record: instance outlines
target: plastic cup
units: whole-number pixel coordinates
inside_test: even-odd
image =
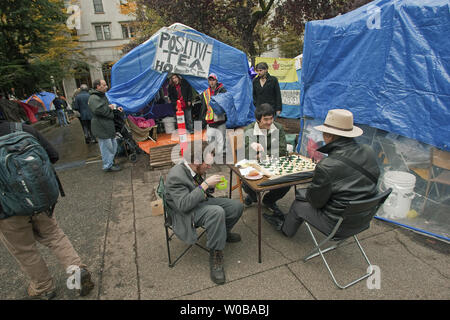
[[[216,188],[219,190],[223,190],[227,188],[228,182],[225,178],[226,177],[222,177],[220,182],[216,185]]]

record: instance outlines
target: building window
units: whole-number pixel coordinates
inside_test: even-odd
[[[121,25],[122,29],[122,34],[124,39],[126,39],[135,37],[135,34],[134,27],[128,24],[123,24]]]
[[[102,25],[95,25],[95,30],[97,38],[97,40],[110,40],[111,38],[110,25],[108,24],[104,24]]]
[[[93,0],[94,10],[95,13],[104,13],[103,4],[102,5],[102,0]]]

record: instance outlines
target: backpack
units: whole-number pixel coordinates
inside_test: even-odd
[[[29,216],[43,212],[47,212],[50,216],[52,214],[56,203],[60,193],[64,196],[63,190],[46,151],[33,135],[22,130],[22,124],[10,122],[11,133],[0,137],[0,202],[4,217],[17,216]]]

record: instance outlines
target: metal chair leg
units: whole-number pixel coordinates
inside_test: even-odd
[[[168,228],[166,228],[166,237],[168,254],[169,264],[169,268],[173,268],[180,259],[191,249],[194,245],[189,245],[172,263],[172,260],[170,250],[170,241],[171,241],[174,234],[173,234],[169,236]],[[209,250],[198,243],[195,243],[196,247],[197,246],[206,251],[209,252]],[[206,230],[203,230],[199,236],[198,235],[198,239],[199,239],[205,234]]]
[[[355,284],[364,279],[368,278],[374,271],[372,266],[367,256],[358,240],[356,236],[353,237],[363,256],[369,267],[369,272],[345,285],[342,285],[338,283],[326,259],[325,258],[324,253],[332,250],[338,247],[343,241],[343,240],[339,242],[335,245],[323,250],[319,247],[329,241],[326,239],[319,245],[308,223],[305,223],[316,247],[314,248],[313,252],[317,251],[317,253],[313,253],[308,255],[303,258],[304,262],[316,256],[320,255],[333,281],[337,287],[341,289],[345,289]]]

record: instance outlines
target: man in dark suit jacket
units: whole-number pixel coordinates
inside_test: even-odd
[[[80,93],[75,97],[73,109],[79,111],[80,115],[79,119],[83,129],[86,144],[89,144],[91,142],[97,142],[91,131],[91,125],[92,113],[89,107],[88,103],[90,95],[89,94],[89,87],[85,84],[80,85]]]
[[[221,180],[222,176],[213,175],[205,179],[202,177],[211,166],[214,157],[212,152],[207,152],[203,159],[206,143],[196,142],[191,142],[189,149],[184,151],[183,160],[170,170],[166,178],[166,196],[169,215],[172,219],[174,232],[180,240],[193,245],[197,240],[196,227],[203,226],[207,231],[207,241],[206,245],[210,250],[210,274],[212,281],[218,284],[225,284],[225,276],[223,264],[223,252],[226,242],[238,242],[242,239],[239,234],[230,232],[241,216],[243,211],[243,205],[238,201],[233,199],[212,197],[208,189],[213,189]]]

